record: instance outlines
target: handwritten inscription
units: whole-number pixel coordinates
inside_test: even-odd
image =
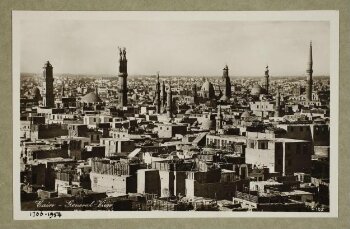
[[[41,218],[45,217],[45,218],[47,217],[51,219],[52,218],[61,218],[62,216],[61,212],[49,212],[37,211],[33,211],[29,213],[31,217],[36,218],[42,217]]]

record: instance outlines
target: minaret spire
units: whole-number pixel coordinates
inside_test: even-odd
[[[161,102],[161,111],[159,112],[164,113],[165,113],[166,99],[167,93],[166,95],[165,83],[164,79],[162,82],[160,94]]]
[[[280,92],[278,86],[277,89],[276,97],[275,112],[275,117],[280,117]]]
[[[160,95],[161,93],[159,77],[159,72],[157,72],[157,80],[156,84],[155,97],[156,113],[158,113],[158,115],[161,111],[161,100]]]
[[[172,118],[172,94],[171,83],[169,80],[169,88],[167,96],[167,108],[166,106],[167,114],[168,118]]]
[[[126,48],[120,49],[122,48],[118,47],[119,51],[119,75],[118,73],[119,80],[118,84],[119,100],[119,105],[120,107],[127,106],[127,94],[128,90],[127,85],[127,75],[128,77],[127,68],[126,49]]]
[[[269,66],[267,65],[265,70],[265,74],[264,79],[265,79],[264,84],[266,94],[269,94]]]
[[[216,118],[216,131],[219,131],[217,130],[222,129],[222,118],[221,107],[219,104]]]
[[[61,93],[62,95],[61,94],[62,98],[65,97],[65,92],[64,83],[62,83],[62,91]]]
[[[306,71],[307,77],[306,81],[307,80],[306,98],[307,101],[312,101],[312,91],[313,81],[312,77],[313,73],[313,63],[312,46],[312,41],[310,41],[309,54],[307,65],[307,69]]]
[[[223,74],[222,78],[223,78],[225,83],[224,96],[228,99],[232,98],[231,97],[231,84],[229,76],[229,69],[227,65],[226,64],[223,70]]]
[[[196,84],[193,84],[192,88],[193,98],[193,103],[196,104],[198,103],[197,86]]]
[[[50,62],[48,61],[47,61],[44,66],[43,69],[43,75],[44,79],[43,84],[43,105],[44,107],[53,108],[55,104],[54,103],[54,99],[53,80],[54,82],[53,73],[53,68]]]

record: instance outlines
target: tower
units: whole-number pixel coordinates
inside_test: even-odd
[[[165,112],[166,100],[166,92],[165,87],[165,83],[163,80],[160,93],[161,104],[161,108],[160,112],[163,113]]]
[[[264,80],[264,85],[265,93],[268,94],[269,94],[269,70],[268,66],[266,66]]]
[[[226,65],[223,70],[223,77],[225,84],[224,97],[225,95],[228,99],[231,98],[231,84],[229,76],[229,70],[227,65]]]
[[[169,82],[169,89],[167,95],[167,105],[166,109],[168,118],[172,118],[172,94],[171,85]]]
[[[53,68],[49,61],[47,61],[43,68],[44,69],[43,74],[44,79],[43,86],[43,106],[45,107],[52,108],[54,107],[54,103],[53,84],[53,80],[54,82],[53,75]]]
[[[124,47],[123,49],[119,48],[119,57],[120,55],[119,64],[119,73],[118,75],[119,79],[118,83],[119,83],[118,87],[119,99],[119,105],[120,107],[127,106],[127,94],[128,90],[127,87],[127,75],[128,77],[127,70],[127,63],[126,54],[126,50]]]
[[[65,97],[65,89],[64,91],[65,87],[64,89],[64,83],[62,83],[62,89],[61,96],[62,98]]]
[[[309,51],[309,55],[307,64],[307,68],[306,73],[307,77],[306,82],[307,80],[306,93],[306,100],[308,101],[312,101],[312,90],[313,82],[312,78],[313,70],[313,65],[312,48],[312,40],[310,43]]]
[[[218,109],[218,110],[216,118],[216,131],[219,131],[217,130],[222,129],[222,118],[221,107],[219,104]]]
[[[161,94],[160,89],[159,73],[158,71],[157,76],[157,80],[155,92],[155,97],[156,113],[158,113],[158,115],[161,111],[161,103],[160,92]]]
[[[193,98],[193,103],[196,104],[198,103],[197,86],[196,84],[193,84],[192,88]]]
[[[279,88],[277,88],[276,98],[275,109],[275,117],[280,117],[281,113],[280,115],[280,95]]]

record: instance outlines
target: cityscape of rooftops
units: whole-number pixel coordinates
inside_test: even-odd
[[[91,43],[92,50],[73,52],[78,50],[76,41],[87,35],[91,35],[90,40],[107,36],[96,27],[100,23],[94,22],[95,30],[90,30],[92,25],[79,22],[64,25],[60,22],[53,33],[44,36],[43,46],[50,45],[44,53],[40,50],[30,63],[26,61],[36,47],[26,47],[27,40],[23,38],[20,85],[20,158],[21,210],[98,211],[230,211],[329,212],[330,134],[330,97],[329,56],[326,35],[318,35],[315,43],[307,29],[313,26],[313,34],[324,34],[325,26],[318,22],[302,24],[246,23],[245,34],[238,39],[222,35],[232,32],[227,29],[227,23],[186,24],[176,23],[158,23],[155,29],[146,23],[129,23],[127,28],[120,24],[107,23],[103,30],[118,27],[118,35],[127,41],[132,34],[139,35],[133,45],[129,44],[124,46],[114,44],[105,49],[105,44]],[[225,41],[232,39],[245,45],[244,38],[250,42],[252,31],[263,32],[269,31],[271,36],[281,32],[273,26],[291,26],[301,33],[302,40],[295,39],[294,52],[285,52],[276,47],[266,56],[255,45],[247,50],[233,45],[224,52]],[[142,49],[139,43],[149,35],[162,40],[177,35],[181,38],[158,43],[160,54],[156,54],[153,44],[147,45]],[[58,34],[56,30],[65,32],[62,37],[71,41],[63,48],[56,45],[53,50],[47,38]],[[182,39],[192,29],[199,33],[189,44],[197,49],[203,48],[203,52],[198,54],[188,50]],[[232,47],[244,60],[242,66],[230,58]],[[283,53],[271,64],[262,64],[270,56],[277,55]],[[163,46],[172,42],[178,42],[170,48],[175,54],[170,54],[168,47]],[[43,27],[37,30],[53,31],[53,26]],[[262,32],[261,37],[252,36],[269,44]],[[234,32],[245,30],[235,24]],[[247,59],[245,53],[255,54],[254,58]],[[286,46],[290,45],[289,40],[279,39]],[[93,53],[83,60],[76,57]],[[208,48],[201,47],[208,42],[214,47]],[[129,46],[133,51],[133,55],[128,55]],[[283,74],[282,66],[289,66]],[[54,41],[61,45],[59,37]],[[203,33],[209,38],[200,38]],[[267,57],[257,61],[261,55]],[[289,32],[281,36],[291,36]],[[139,56],[135,53],[139,47]]]

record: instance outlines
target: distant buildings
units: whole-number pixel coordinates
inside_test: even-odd
[[[230,79],[228,65],[224,67],[222,77],[211,78],[185,77],[145,76],[128,78],[126,49],[119,49],[119,78],[69,77],[53,77],[52,67],[49,62],[45,63],[42,90],[34,77],[21,81],[20,121],[21,153],[21,193],[22,207],[28,210],[41,210],[34,203],[38,200],[49,200],[58,204],[57,210],[169,210],[288,211],[327,211],[329,203],[330,114],[329,103],[329,81],[312,77],[312,47],[310,43],[310,55],[307,70],[307,86],[305,92],[303,86],[305,80],[271,78],[267,65],[262,84],[249,78],[242,80]],[[79,203],[107,203],[102,207],[98,205],[89,205],[84,208],[62,207],[67,200]]]

